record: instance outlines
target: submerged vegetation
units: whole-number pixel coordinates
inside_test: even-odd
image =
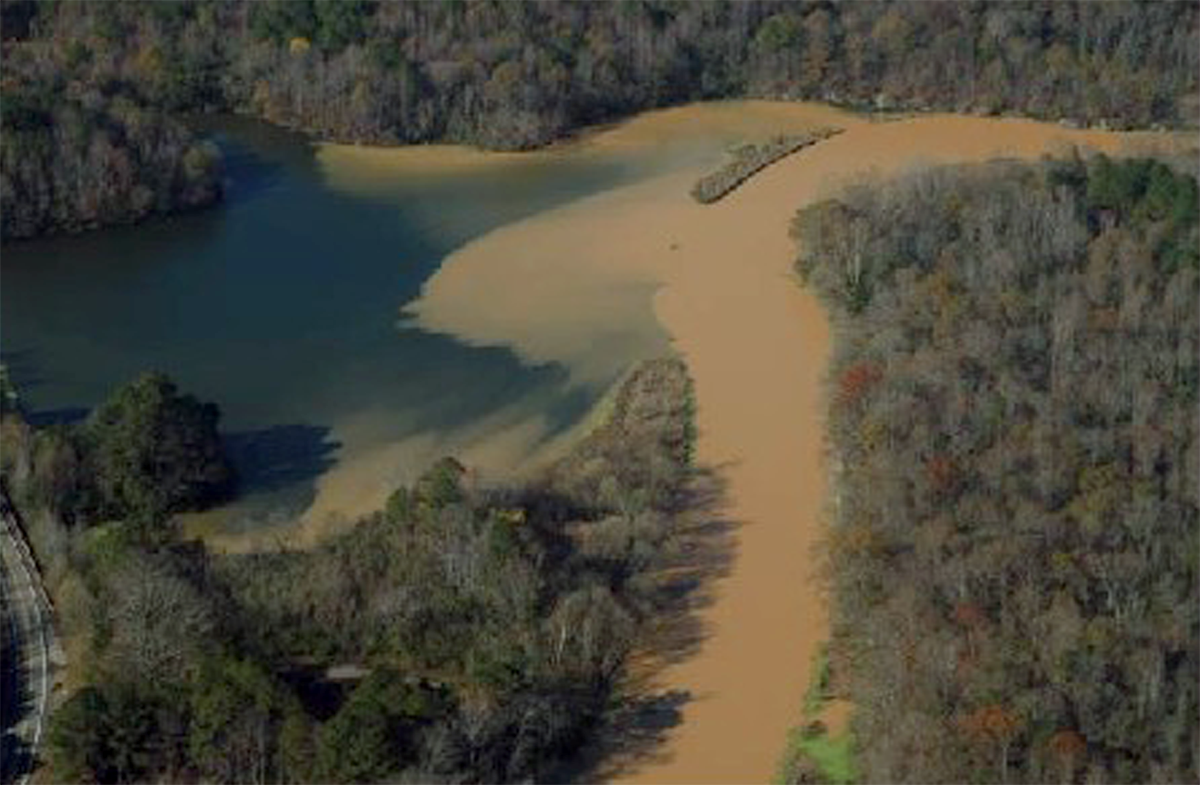
[[[44,440],[68,438],[54,431],[30,431],[14,412],[6,416],[5,429],[25,429],[24,466],[7,463],[3,471],[29,511],[33,540],[47,564],[65,632],[74,647],[75,690],[53,714],[48,733],[51,773],[58,781],[364,782],[400,778],[412,781],[496,782],[547,779],[586,741],[609,707],[629,650],[671,589],[657,571],[671,544],[690,474],[690,385],[682,362],[666,358],[641,365],[621,385],[612,414],[541,478],[519,487],[488,487],[451,457],[434,464],[413,486],[397,489],[384,509],[312,550],[222,556],[180,539],[164,516],[152,535],[135,515],[144,508],[140,491],[98,514],[54,515],[51,510],[78,509],[75,464],[45,457]],[[159,377],[147,377],[122,391],[89,418],[80,440],[123,445],[103,453],[141,457],[141,467],[175,466],[169,477],[213,478],[211,451],[194,448],[177,456],[178,439],[162,437],[162,422],[205,419],[164,389]],[[125,477],[127,462],[104,460],[102,477],[125,478],[114,486],[139,488],[139,478]],[[173,500],[153,499],[153,510],[190,507],[194,496],[180,493]],[[156,488],[181,488],[187,482],[157,483]]]
[[[847,191],[843,197],[804,209],[796,220],[801,275],[831,307],[836,343],[830,373],[828,428],[834,463],[834,525],[829,543],[834,593],[833,666],[853,705],[857,760],[865,781],[1195,781],[1200,741],[1200,596],[1197,409],[1200,372],[1200,242],[1194,157],[1173,165],[1150,159],[1116,161],[1100,155],[1030,164],[1003,163],[932,170]]]

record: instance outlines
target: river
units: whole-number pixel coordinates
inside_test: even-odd
[[[701,612],[702,642],[692,657],[648,661],[650,689],[684,695],[680,721],[650,755],[616,756],[596,776],[640,782],[765,782],[773,775],[788,727],[798,721],[810,657],[828,629],[814,555],[825,519],[821,384],[830,341],[825,313],[794,278],[788,224],[797,209],[855,179],[925,163],[1036,156],[1073,143],[1111,151],[1158,143],[1164,137],[1080,131],[1020,120],[927,116],[881,123],[816,105],[746,102],[664,109],[540,154],[492,156],[442,148],[379,150],[310,144],[253,123],[221,126],[234,177],[228,205],[216,211],[124,230],[19,245],[5,251],[3,298],[4,355],[34,408],[48,413],[92,404],[111,386],[152,365],[174,374],[184,388],[221,403],[251,493],[211,526],[227,535],[247,528],[318,534],[381,501],[387,490],[441,450],[465,456],[467,464],[495,472],[523,463],[566,431],[625,366],[671,347],[687,360],[697,393],[698,461],[720,473],[727,489],[720,515],[734,527],[732,569],[712,587],[712,603]],[[715,205],[696,205],[686,192],[730,141],[824,125],[840,125],[846,132],[775,164]]]
[[[1168,135],[1093,132],[1022,120],[931,115],[878,122],[818,105],[746,103],[687,107],[646,114],[595,143],[694,136],[740,128],[743,132],[840,126],[844,133],[782,160],[713,205],[696,205],[687,192],[705,166],[670,171],[501,227],[451,254],[411,308],[423,324],[469,341],[505,344],[527,358],[553,358],[584,375],[592,363],[582,343],[561,334],[608,318],[604,302],[580,309],[581,291],[609,291],[623,282],[655,287],[654,312],[693,375],[697,402],[698,462],[716,469],[725,485],[725,501],[715,515],[733,527],[733,566],[706,591],[710,601],[700,612],[701,640],[698,651],[680,658],[670,645],[647,653],[638,682],[647,693],[682,697],[677,724],[665,730],[665,743],[612,756],[596,774],[597,778],[646,783],[745,783],[770,781],[778,765],[787,729],[798,723],[812,655],[828,634],[826,602],[819,572],[819,550],[825,518],[826,472],[823,462],[823,375],[831,337],[825,312],[792,272],[795,250],[788,226],[799,207],[835,194],[845,184],[929,164],[978,161],[1001,157],[1031,158],[1076,146],[1116,153],[1172,143]],[[506,291],[504,280],[539,281],[536,293]],[[521,315],[536,311],[546,320],[531,326]],[[560,333],[547,340],[547,324]]]

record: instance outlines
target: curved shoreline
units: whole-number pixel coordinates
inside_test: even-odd
[[[788,728],[798,720],[812,651],[827,634],[826,609],[812,554],[821,536],[826,482],[823,461],[823,374],[830,342],[829,326],[820,304],[794,280],[789,223],[796,210],[851,179],[922,163],[960,162],[1003,156],[1037,156],[1064,142],[1115,151],[1131,139],[1163,136],[1078,131],[1046,123],[939,115],[881,124],[818,106],[793,104],[771,110],[788,113],[792,125],[828,125],[833,114],[846,132],[764,169],[721,202],[699,206],[687,195],[697,170],[687,169],[610,191],[500,229],[451,254],[412,309],[421,324],[474,342],[506,345],[531,361],[557,361],[573,369],[586,368],[576,349],[547,344],[540,331],[605,319],[605,307],[591,308],[586,281],[657,283],[653,312],[690,368],[697,402],[697,462],[720,470],[729,489],[723,515],[737,524],[735,566],[715,587],[715,602],[700,614],[707,635],[697,655],[658,668],[649,688],[689,693],[680,725],[670,731],[664,749],[648,759],[611,761],[602,775],[629,782],[761,782],[772,778]],[[673,126],[681,137],[695,131],[686,110],[672,110],[673,117],[653,117],[654,140]],[[522,296],[478,285],[480,280],[512,280]]]
[[[704,614],[711,633],[698,657],[666,668],[660,680],[664,689],[689,689],[700,699],[684,707],[682,725],[670,740],[671,758],[633,769],[617,778],[632,782],[766,782],[776,769],[787,728],[798,721],[813,651],[827,635],[827,613],[815,555],[821,536],[826,485],[823,458],[824,369],[830,346],[830,326],[815,295],[801,287],[793,274],[794,246],[787,228],[797,210],[850,179],[900,169],[919,161],[949,163],[1007,155],[1036,157],[1062,141],[1117,152],[1130,136],[1071,130],[1036,122],[941,117],[889,123],[848,125],[845,133],[774,164],[697,218],[693,245],[705,249],[703,263],[663,285],[655,310],[687,362],[696,390],[700,463],[728,467],[729,516],[742,524],[737,531],[738,557],[732,574],[720,584],[717,602]]]

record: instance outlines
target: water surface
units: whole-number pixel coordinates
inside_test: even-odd
[[[879,123],[816,105],[743,103],[713,107],[685,107],[631,119],[629,128],[650,124],[662,134],[694,138],[707,123],[726,124],[722,109],[771,125],[839,125],[845,132],[774,163],[716,204],[698,205],[686,193],[702,170],[681,170],[608,191],[500,228],[458,250],[439,268],[410,309],[441,331],[482,341],[502,339],[524,358],[552,358],[584,376],[596,366],[582,337],[595,333],[612,308],[580,309],[579,294],[630,281],[656,285],[652,311],[687,364],[694,384],[697,463],[715,470],[723,488],[717,530],[729,532],[730,562],[698,566],[701,588],[689,598],[699,610],[693,637],[665,635],[634,661],[630,692],[652,709],[620,729],[622,745],[588,780],[657,783],[768,782],[780,759],[788,728],[799,722],[814,651],[830,634],[819,547],[825,531],[826,486],[823,377],[831,340],[826,315],[812,293],[799,285],[792,268],[796,249],[788,227],[798,208],[836,194],[842,186],[929,164],[983,161],[1000,157],[1030,158],[1080,145],[1114,153],[1174,146],[1168,135],[1091,132],[1020,120],[932,115]],[[509,280],[538,280],[536,291],[504,291]],[[530,311],[546,316],[539,330],[521,317]]]
[[[209,211],[80,235],[11,244],[4,248],[0,310],[4,356],[27,405],[41,419],[69,418],[102,400],[114,387],[149,369],[165,371],[196,396],[219,403],[246,494],[225,524],[234,528],[290,518],[312,503],[315,479],[382,445],[421,438],[424,454],[436,452],[445,434],[511,427],[535,414],[541,424],[533,440],[557,434],[581,415],[610,379],[570,380],[561,365],[522,361],[506,348],[473,346],[420,329],[401,318],[401,307],[414,298],[448,252],[493,228],[640,176],[648,166],[633,156],[578,161],[559,156],[531,156],[499,168],[393,173],[364,190],[339,187],[337,171],[317,161],[316,148],[299,135],[237,117],[206,122],[226,153],[229,182],[227,203]],[[404,480],[421,467],[392,464],[376,484]]]

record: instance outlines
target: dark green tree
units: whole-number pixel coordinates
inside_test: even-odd
[[[107,742],[108,705],[103,695],[98,689],[89,686],[77,691],[52,714],[47,736],[50,758],[56,777],[62,781],[104,781],[108,779],[111,755]]]
[[[399,672],[380,670],[371,674],[357,687],[335,716],[320,729],[317,756],[318,768],[322,779],[340,782],[378,782],[403,769],[415,756],[414,733],[419,723],[436,712],[436,701],[423,687],[407,683]]]
[[[120,390],[94,411],[85,424],[95,478],[103,504],[110,515],[130,517],[147,522],[157,521],[170,512],[204,506],[222,498],[231,488],[232,475],[217,428],[220,412],[215,404],[198,402],[193,396],[178,394],[175,384],[162,374],[146,374]]]

